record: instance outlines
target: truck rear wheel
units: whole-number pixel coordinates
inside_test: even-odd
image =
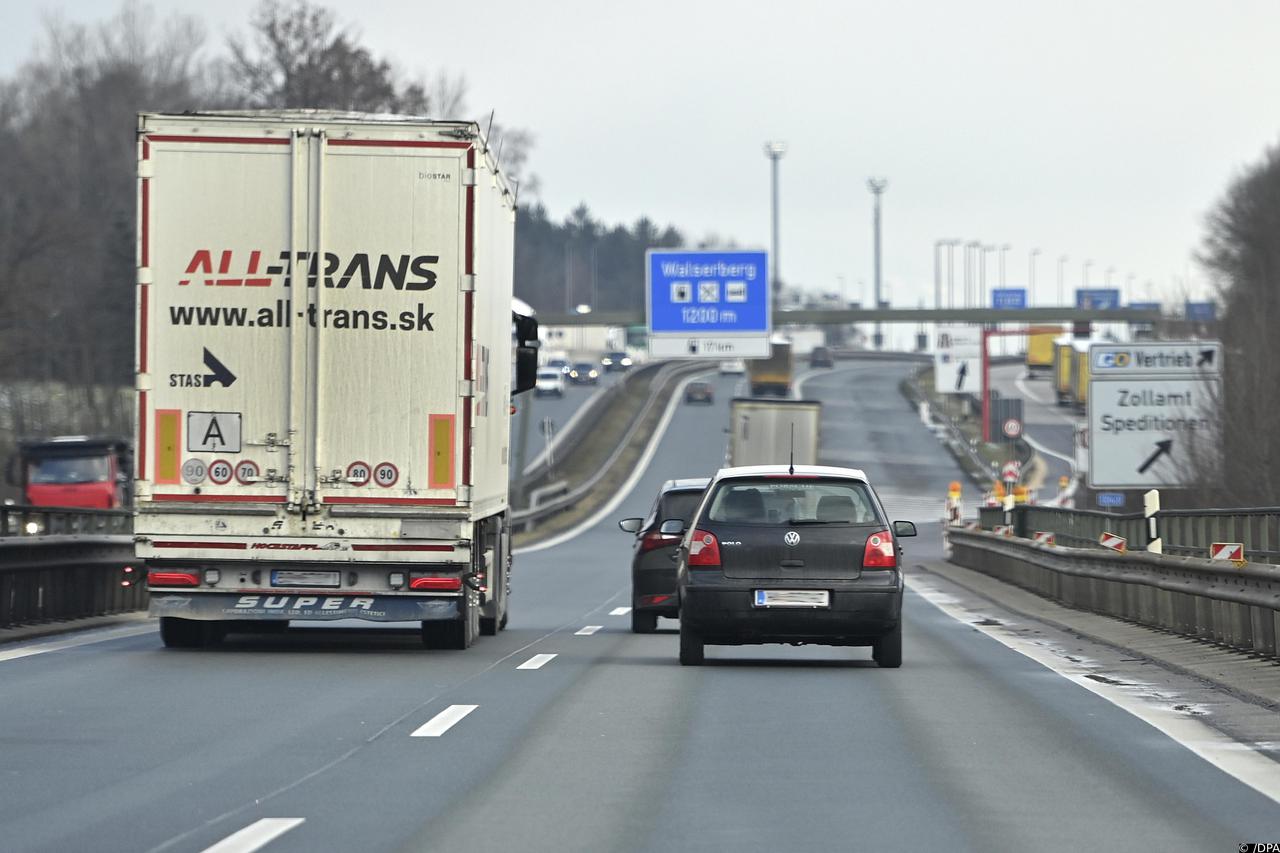
[[[449,620],[423,621],[422,626],[422,642],[426,648],[439,650],[465,650],[471,646],[480,632],[479,603],[470,601],[471,595],[469,594],[458,601],[462,610],[461,617]]]

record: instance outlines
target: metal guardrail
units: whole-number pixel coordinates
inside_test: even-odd
[[[132,532],[132,512],[128,510],[114,510],[25,506],[21,505],[0,505],[0,537],[23,536],[103,534],[127,534]]]
[[[145,584],[122,585],[122,570],[135,559],[132,535],[56,535],[16,536],[0,539],[0,629],[16,625],[111,614],[146,608],[148,599]]]
[[[1199,558],[1045,546],[983,532],[953,528],[948,531],[952,562],[1023,588],[1070,607],[1116,617],[1166,631],[1210,641],[1255,654],[1276,657],[1280,623],[1280,569],[1270,565],[1247,565],[1240,568]]]
[[[633,418],[621,440],[608,458],[597,469],[591,477],[558,496],[547,500],[536,507],[514,511],[511,516],[512,525],[524,527],[556,514],[574,505],[592,490],[610,472],[621,455],[632,443],[640,426],[656,405],[663,400],[669,384],[680,380],[689,374],[707,370],[707,364],[683,362],[668,362],[661,367],[651,381],[647,398]]]
[[[1246,559],[1254,563],[1280,564],[1280,507],[1224,508],[1189,510],[1162,510],[1155,515],[1158,533],[1165,555],[1207,558],[1214,542],[1238,542],[1243,544]],[[1053,532],[1059,544],[1082,548],[1100,548],[1099,538],[1105,531],[1128,539],[1130,550],[1144,550],[1149,541],[1147,519],[1141,514],[1115,514],[1095,510],[1067,509],[1043,506],[1019,506],[1012,511],[1011,524],[1015,537],[1030,538],[1035,531]],[[982,507],[978,513],[980,529],[988,530],[1005,523],[1005,512],[997,507]]]

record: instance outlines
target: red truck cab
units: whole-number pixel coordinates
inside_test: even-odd
[[[10,480],[21,488],[23,503],[31,506],[106,509],[127,508],[132,502],[132,447],[129,439],[110,437],[65,436],[48,439],[19,441],[17,453],[10,465]]]

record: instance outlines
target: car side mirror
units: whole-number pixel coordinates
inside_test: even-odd
[[[636,534],[640,529],[643,522],[642,518],[625,518],[618,522],[619,528],[625,532]]]
[[[662,522],[658,531],[663,535],[668,536],[675,536],[683,534],[685,530],[685,523],[679,519],[667,519]]]
[[[910,521],[896,521],[892,524],[895,537],[913,537],[918,535],[916,527],[914,523]]]

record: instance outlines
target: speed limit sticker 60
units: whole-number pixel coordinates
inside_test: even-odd
[[[233,466],[228,462],[224,460],[217,460],[208,465],[208,475],[211,482],[217,485],[224,485],[230,482],[233,476],[234,472]]]

